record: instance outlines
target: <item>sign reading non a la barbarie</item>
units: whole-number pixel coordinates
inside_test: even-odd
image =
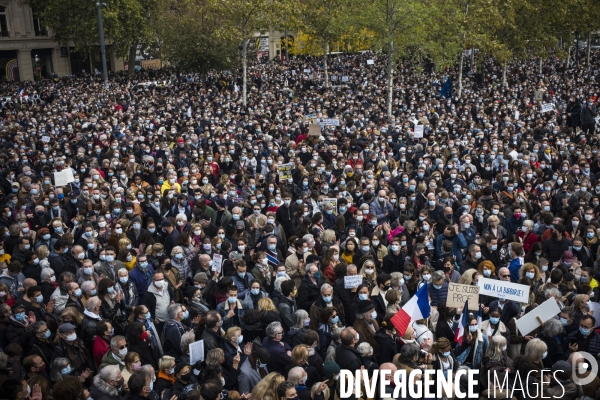
[[[292,177],[291,168],[292,168],[291,164],[287,163],[289,164],[284,164],[278,165],[278,169],[279,179],[282,180],[291,179]]]
[[[448,292],[446,306],[451,308],[456,307],[464,307],[465,301],[469,300],[468,301],[470,311],[471,310],[478,310],[479,306],[479,288],[478,286],[463,284],[454,283],[450,282],[448,288]]]

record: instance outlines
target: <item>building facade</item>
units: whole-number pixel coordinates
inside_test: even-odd
[[[93,69],[102,70],[100,65],[92,65],[82,57],[73,51],[72,43],[62,46],[52,39],[52,33],[42,25],[32,9],[22,0],[0,0],[0,80],[21,81],[28,81],[48,78],[57,73],[59,77],[84,71],[88,73]],[[107,62],[109,70],[118,71],[123,70],[123,59],[117,59],[107,48]]]

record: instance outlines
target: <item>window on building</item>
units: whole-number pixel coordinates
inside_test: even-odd
[[[33,13],[33,22],[35,35],[36,37],[41,36],[48,36],[48,33],[46,27],[42,24],[38,14]]]
[[[0,36],[3,37],[9,37],[9,33],[7,21],[7,12],[6,7],[0,7]]]

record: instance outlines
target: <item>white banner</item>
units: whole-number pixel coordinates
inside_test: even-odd
[[[496,280],[487,278],[480,278],[478,281],[478,285],[480,289],[479,295],[486,295],[505,300],[513,300],[522,303],[528,303],[529,299],[529,294],[530,288],[526,285],[518,284],[507,281]]]

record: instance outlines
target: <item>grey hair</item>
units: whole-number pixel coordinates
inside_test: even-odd
[[[574,318],[575,316],[575,311],[573,307],[571,306],[565,306],[560,312],[568,315],[569,318]]]
[[[99,377],[104,381],[107,382],[110,380],[116,380],[117,375],[120,370],[119,366],[117,365],[107,365],[98,372]]]
[[[294,328],[298,328],[299,329],[303,327],[303,323],[309,316],[308,312],[304,310],[300,309],[293,314],[293,322]]]
[[[531,229],[534,227],[534,222],[531,220],[526,220],[523,222],[523,226],[527,226],[530,230]]]
[[[281,284],[286,281],[291,280],[291,279],[286,273],[286,276],[276,278],[274,284],[274,288],[277,292],[281,293]]]
[[[348,266],[347,264],[346,272],[349,273],[351,269],[356,269],[358,272],[358,267],[354,264],[349,264]]]
[[[182,213],[180,213],[176,215],[176,220],[180,220],[187,221],[187,217],[186,214]]]
[[[283,325],[279,322],[276,321],[269,324],[266,329],[266,333],[269,338],[273,338],[277,336],[278,332],[282,326]]]
[[[438,270],[434,272],[433,271],[432,277],[432,281],[437,281],[445,279],[443,271]]]
[[[64,357],[58,357],[51,361],[52,363],[50,377],[51,380],[55,382],[61,381],[63,378],[62,374],[62,370],[70,364],[70,360]],[[4,355],[6,357],[4,353],[0,353]]]
[[[505,337],[501,335],[494,335],[491,339],[487,349],[485,355],[491,359],[496,360],[501,360],[502,356],[503,347],[507,345],[507,342]]]
[[[174,257],[174,256],[178,250],[179,251],[184,252],[183,248],[180,246],[175,246],[172,250],[170,256]]]
[[[309,273],[312,266],[316,266],[316,264],[312,263],[310,263],[305,266],[305,273]]]
[[[370,356],[370,352],[372,347],[368,342],[363,342],[358,345],[357,349],[362,356]]]
[[[155,380],[155,370],[152,365],[148,364],[141,366],[139,370],[144,371],[150,373],[153,379]]]
[[[93,287],[96,285],[95,282],[91,281],[84,281],[81,286],[82,291],[87,292],[85,293],[90,293]],[[89,309],[88,311],[90,311]],[[86,308],[87,310],[87,307]]]
[[[182,335],[180,343],[181,343],[181,349],[182,353],[187,354],[189,353],[189,345],[194,342],[195,342],[195,334],[193,331],[189,331]]]
[[[310,233],[306,234],[301,238],[305,241],[313,240],[314,238],[315,237],[311,234]]]
[[[44,321],[36,321],[32,326],[30,332],[35,335],[36,334],[37,334],[41,327],[46,327],[47,325],[48,324]],[[0,369],[2,369],[1,365],[0,364]]]
[[[545,337],[554,337],[558,335],[563,332],[563,327],[560,321],[554,318],[549,320],[544,323],[542,331]]]
[[[171,319],[175,319],[177,315],[182,309],[182,308],[181,304],[176,304],[178,303],[171,305],[167,308],[167,313],[169,318]]]
[[[401,284],[400,283],[403,278],[403,276],[401,272],[392,272],[391,275],[391,286],[396,287],[397,287]]]
[[[120,268],[118,271],[117,276],[118,276],[123,272],[127,274],[128,276],[128,270],[125,268]],[[140,256],[142,255],[141,253]],[[145,254],[144,255],[145,257]],[[139,256],[138,257],[139,259]]]
[[[304,377],[305,371],[302,367],[296,366],[291,369],[288,373],[288,378],[287,380],[297,385],[302,378]]]
[[[545,296],[547,300],[548,298],[552,297],[560,299],[561,298],[561,294],[558,288],[550,287],[552,288],[547,288],[544,292],[544,296]]]
[[[412,362],[419,352],[420,350],[420,346],[415,343],[408,343],[403,346],[402,347],[401,351],[400,360],[407,362]]]
[[[322,294],[324,290],[331,290],[329,289],[333,290],[333,288],[330,284],[326,283],[325,283],[321,286],[320,291]]]
[[[93,312],[98,303],[101,303],[101,300],[96,296],[95,296],[88,299],[86,305],[86,310],[90,312]]]
[[[113,348],[113,349],[117,346],[118,342],[122,340],[126,340],[127,339],[123,336],[119,335],[112,337],[110,343],[111,348]]]
[[[55,275],[55,273],[53,269],[48,267],[49,268],[43,268],[41,272],[41,280],[43,281]]]

